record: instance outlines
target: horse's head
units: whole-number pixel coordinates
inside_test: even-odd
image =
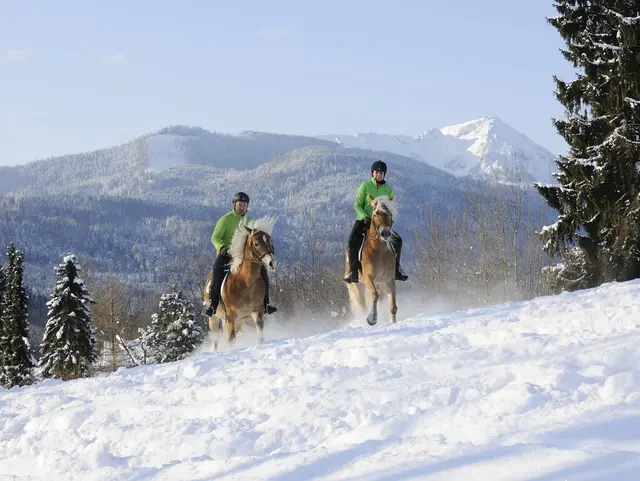
[[[258,229],[252,229],[245,226],[248,234],[247,237],[247,246],[246,246],[252,262],[263,263],[269,270],[274,270],[276,266],[275,251],[272,242],[271,234]]]
[[[231,273],[237,273],[245,262],[252,263],[262,263],[269,269],[273,270],[276,266],[275,254],[272,242],[272,232],[276,219],[271,217],[266,217],[249,221],[249,223],[243,223],[239,224],[234,233],[229,251],[232,257],[231,268]]]
[[[392,228],[393,223],[396,212],[395,206],[393,202],[389,197],[385,196],[374,198],[369,193],[369,200],[371,204],[373,212],[371,222],[374,229],[383,241],[389,242],[393,233]]]

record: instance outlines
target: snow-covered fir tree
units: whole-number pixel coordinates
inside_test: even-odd
[[[79,276],[80,267],[74,254],[68,254],[55,269],[58,279],[51,297],[47,303],[48,311],[47,318],[41,351],[41,358],[40,363],[42,370],[41,374],[43,378],[55,378],[66,380],[89,376],[91,367],[98,357],[95,346],[95,330],[92,324],[92,315],[88,307],[93,302],[82,280]]]
[[[640,152],[640,0],[556,0],[555,7],[559,15],[549,19],[567,44],[562,54],[579,71],[576,79],[568,82],[556,78],[556,97],[566,108],[566,119],[554,121],[556,128],[570,146],[569,155],[559,157],[557,164],[559,171],[555,176],[560,185],[536,185],[537,189],[551,207],[560,212],[556,222],[540,232],[550,255],[563,255],[568,248],[577,247],[584,253],[573,258],[586,260],[587,269],[584,278],[574,285],[584,288],[615,280],[621,281],[640,277],[640,176],[638,170]]]
[[[3,371],[5,364],[5,354],[8,350],[7,343],[8,339],[5,334],[6,326],[5,320],[3,314],[6,303],[6,277],[4,265],[0,265],[0,372]]]
[[[203,342],[205,333],[201,324],[195,317],[193,306],[186,298],[182,291],[173,286],[171,293],[162,295],[159,305],[159,312],[153,314],[150,326],[144,331],[143,340],[155,362],[162,363],[174,361],[185,358],[188,354],[192,352]]]
[[[2,341],[0,343],[0,348],[3,352],[2,357],[2,368],[0,372],[0,384],[8,388],[15,386],[24,386],[32,383],[34,379],[34,373],[35,361],[31,351],[29,339],[28,310],[28,297],[24,283],[23,253],[11,243],[7,249],[8,264],[5,285],[4,301],[1,308]]]

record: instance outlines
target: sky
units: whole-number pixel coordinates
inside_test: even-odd
[[[246,130],[309,135],[371,132],[409,135],[485,116],[497,116],[556,154],[566,152],[566,145],[552,125],[552,118],[563,118],[565,109],[555,100],[553,74],[568,80],[574,76],[573,68],[561,57],[562,39],[545,18],[556,14],[552,1],[468,0],[449,2],[426,0],[375,1],[369,0],[302,2],[295,0],[248,1],[176,0],[88,2],[84,0],[0,0],[0,165],[12,165],[51,156],[82,152],[119,144],[169,125],[184,124],[232,134]]]
[[[399,294],[399,323],[390,326],[385,317],[371,328],[362,319],[329,332],[303,333],[302,326],[318,328],[318,319],[295,320],[299,332],[283,329],[269,315],[265,321],[266,342],[258,347],[253,329],[240,333],[236,345],[211,353],[211,338],[183,361],[121,369],[110,375],[66,382],[51,379],[29,387],[0,390],[0,480],[96,481],[303,481],[487,481],[637,481],[640,470],[640,361],[638,321],[640,317],[640,281],[636,280],[554,296],[454,312],[425,311],[412,315],[413,302]],[[389,305],[383,301],[379,311],[382,317]]]

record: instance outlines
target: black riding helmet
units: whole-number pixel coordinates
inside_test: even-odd
[[[239,192],[235,194],[233,198],[233,204],[238,201],[245,202],[248,204],[250,200],[248,195],[246,193],[242,192]]]
[[[386,175],[387,171],[387,167],[386,163],[381,160],[376,160],[371,166],[371,174],[373,175],[374,170],[375,171],[381,171]]]

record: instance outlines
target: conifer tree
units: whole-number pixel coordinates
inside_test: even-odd
[[[186,298],[182,291],[173,286],[171,294],[163,294],[159,303],[159,312],[153,314],[151,324],[145,331],[143,335],[143,341],[148,347],[155,362],[160,363],[175,361],[184,358],[193,351],[203,342],[205,334],[200,322],[196,319],[193,307]]]
[[[585,262],[586,270],[576,286],[591,287],[613,280],[623,281],[640,276],[640,178],[637,165],[640,157],[640,0],[557,0],[554,5],[559,15],[547,20],[559,32],[567,46],[561,53],[578,71],[576,80],[564,81],[556,77],[556,98],[565,106],[566,118],[553,121],[557,130],[570,146],[568,154],[556,160],[559,171],[555,174],[558,184],[535,186],[549,205],[559,213],[556,223],[542,228],[541,235],[548,253],[562,256],[571,248],[573,258]]]
[[[24,386],[30,384],[34,381],[33,369],[36,362],[32,356],[29,339],[28,310],[28,298],[24,282],[23,254],[11,243],[7,249],[8,265],[5,283],[4,301],[2,305],[2,339],[0,346],[3,352],[2,357],[2,369],[0,373],[0,384],[8,388],[15,386]]]
[[[5,309],[6,301],[6,277],[4,265],[0,265],[0,372],[4,371],[5,361],[5,356],[8,351],[8,347],[7,343],[8,339],[6,335],[6,322],[3,314]]]
[[[64,257],[63,262],[56,267],[57,282],[51,297],[47,304],[49,308],[41,350],[41,357],[42,377],[67,380],[90,376],[90,367],[97,359],[95,344],[95,331],[92,324],[92,315],[88,307],[93,302],[82,280],[79,276],[80,266],[76,263],[76,255],[70,254]]]

